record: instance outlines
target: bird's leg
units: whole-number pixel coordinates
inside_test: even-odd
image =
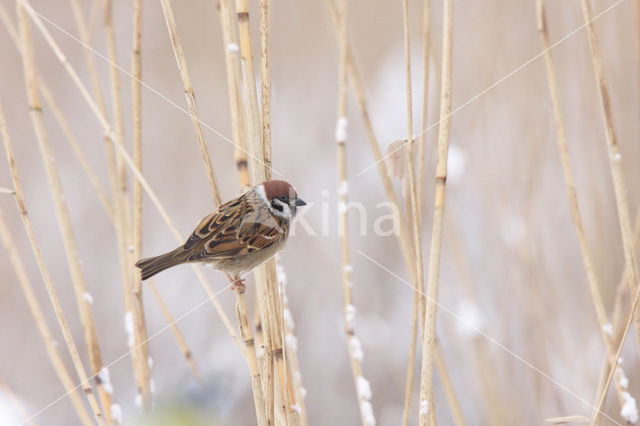
[[[244,283],[244,279],[241,279],[239,275],[233,277],[229,274],[227,274],[229,281],[233,284],[229,287],[232,291],[236,289],[236,287],[241,294],[245,292],[246,290],[246,286]]]

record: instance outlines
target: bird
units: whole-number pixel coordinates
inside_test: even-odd
[[[290,225],[296,215],[298,207],[306,206],[306,202],[299,198],[294,188],[288,182],[281,180],[268,180],[254,186],[238,197],[218,207],[216,211],[202,218],[192,233],[183,245],[167,253],[139,260],[135,265],[139,269],[143,281],[164,270],[180,264],[201,262],[210,264],[213,268],[224,272],[232,282],[232,289],[239,288],[242,293],[245,289],[244,281],[241,277],[266,261],[282,250],[289,234]]]

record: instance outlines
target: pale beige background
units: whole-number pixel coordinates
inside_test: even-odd
[[[453,115],[450,138],[466,161],[448,186],[440,293],[441,305],[456,313],[475,302],[482,331],[587,401],[593,402],[605,351],[591,301],[564,190],[543,60],[537,59]],[[329,202],[329,235],[310,236],[298,229],[281,258],[286,271],[311,425],[357,425],[359,414],[344,340],[336,213],[335,128],[337,51],[332,25],[324,1],[273,1],[272,88],[273,165],[312,206],[304,217],[320,232],[323,202]],[[366,205],[369,215],[368,236],[357,236],[359,224],[352,221],[352,259],[355,303],[359,313],[357,328],[365,351],[364,370],[371,383],[377,424],[396,425],[401,421],[413,290],[356,252],[361,250],[407,280],[396,240],[372,234],[377,203],[386,200],[375,168],[360,176],[356,174],[373,162],[356,105],[350,92],[348,150],[350,198]],[[623,261],[602,122],[585,31],[580,31],[553,50],[578,192],[589,242],[607,306],[610,310]],[[549,416],[591,413],[591,408],[482,336],[469,333],[451,314],[439,311],[438,332],[452,381],[469,424],[539,424]],[[208,384],[204,390],[193,380],[169,331],[151,340],[156,406],[175,400],[188,400],[231,426],[255,423],[248,371],[209,303],[178,323]],[[453,77],[453,109],[459,106],[540,53],[533,1],[463,1],[455,1]],[[60,169],[90,289],[105,363],[126,352],[121,285],[114,231],[49,110],[44,112]],[[189,116],[151,92],[143,89],[144,173],[184,236],[213,206]],[[383,146],[406,135],[401,2],[349,0],[351,38],[362,75],[376,132]],[[26,104],[21,60],[5,31],[0,29],[0,101],[5,109],[35,229],[78,342],[82,336],[52,202]],[[625,0],[597,21],[633,215],[640,197],[638,22],[635,2]],[[6,256],[0,256],[0,376],[24,401],[29,412],[36,412],[63,393]],[[221,35],[214,1],[174,1],[175,12],[203,121],[230,138],[231,134]],[[70,120],[104,186],[108,185],[101,130],[76,88],[35,29],[37,62]],[[186,105],[159,2],[144,2],[143,80],[182,108]],[[179,267],[161,274],[156,281],[176,318],[207,297],[189,267]],[[0,200],[53,330],[61,338],[13,200],[6,194]],[[230,144],[209,131],[205,132],[225,200],[239,194]],[[583,18],[577,0],[548,3],[550,34],[553,43],[580,26]],[[173,248],[173,238],[150,201],[145,196],[144,253],[150,255]],[[111,367],[115,401],[123,406],[126,421],[137,413],[131,362],[126,358]],[[421,80],[421,2],[411,1],[415,130],[419,130]],[[130,67],[131,14],[129,1],[114,2],[120,64]],[[67,1],[33,1],[34,7],[70,33],[77,34]],[[424,248],[428,253],[432,202],[433,149],[438,128],[427,133],[428,147]],[[68,425],[77,421],[71,405],[65,398],[34,419],[40,425]],[[50,30],[84,80],[89,82],[80,45],[54,28]],[[630,333],[624,363],[633,397],[640,391],[635,333]],[[145,290],[146,316],[150,335],[166,326],[149,289]],[[434,64],[440,64],[441,1],[432,2]],[[436,384],[438,418],[443,425],[452,423],[439,380]],[[129,79],[121,74],[127,117],[127,144],[131,141]],[[438,72],[433,72],[430,123],[437,119]],[[219,297],[229,315],[233,315],[234,296],[227,290]],[[98,24],[92,46],[106,54],[103,32]],[[97,57],[103,90],[108,93],[108,67]],[[221,273],[206,271],[216,290],[227,284]],[[0,186],[11,185],[3,153],[0,169]],[[595,14],[614,4],[613,0],[594,0]],[[617,404],[612,397],[606,411],[619,420]],[[2,1],[13,15],[14,2]],[[83,2],[87,14],[93,2]]]

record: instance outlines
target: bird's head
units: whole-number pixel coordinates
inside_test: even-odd
[[[294,188],[287,182],[280,180],[269,180],[258,185],[258,191],[263,190],[266,201],[272,214],[286,220],[291,220],[296,216],[297,207],[306,205],[306,202],[299,198]]]

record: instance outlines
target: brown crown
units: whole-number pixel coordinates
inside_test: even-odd
[[[287,196],[291,199],[297,198],[296,192],[290,184],[285,181],[279,180],[271,180],[263,182],[263,185],[267,199],[270,200],[283,196]]]

